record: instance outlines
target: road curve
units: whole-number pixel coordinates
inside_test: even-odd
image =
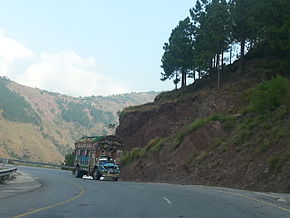
[[[164,217],[168,218],[203,217],[201,218],[212,217],[219,218],[233,217],[238,218],[247,217],[281,217],[290,218],[290,205],[282,202],[273,201],[257,195],[253,192],[212,188],[208,187],[145,183],[127,182],[113,182],[79,179],[72,177],[71,172],[67,171],[38,168],[19,167],[21,171],[29,174],[34,177],[37,177],[42,184],[42,187],[33,191],[2,199],[0,199],[0,217],[35,217],[40,218],[51,217],[55,218],[70,217],[96,217],[113,218],[117,217],[132,218],[155,217],[160,218]]]

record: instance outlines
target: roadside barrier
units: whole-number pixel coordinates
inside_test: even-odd
[[[0,163],[2,160],[2,162],[6,161],[8,163],[20,163],[25,165],[29,164],[39,166],[48,166],[55,167],[63,169],[74,169],[74,167],[66,166],[64,165],[51,163],[39,162],[25,160],[11,159],[6,159],[0,158]]]
[[[4,169],[0,170],[0,182],[4,182],[3,181],[10,178],[12,174],[13,173],[17,171],[17,167],[12,167],[14,168]]]

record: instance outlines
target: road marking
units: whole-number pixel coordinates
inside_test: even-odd
[[[255,194],[269,197],[276,199],[276,200],[284,203],[289,203],[283,198],[281,198],[277,196],[264,193],[256,192],[254,192]]]
[[[172,202],[165,197],[162,198],[169,204],[172,204]]]
[[[138,189],[143,189],[144,187],[132,185],[129,185],[132,187]]]
[[[29,212],[25,213],[15,216],[12,217],[14,218],[18,218],[30,215],[36,213],[59,206],[60,206],[67,203],[72,201],[75,200],[80,197],[84,194],[85,190],[84,188],[77,184],[72,182],[64,181],[65,182],[73,185],[79,188],[80,190],[80,192],[75,196],[66,200],[50,205],[45,207],[36,209]]]
[[[290,210],[286,208],[275,205],[261,200],[254,198],[244,195],[236,193],[220,190],[215,189],[211,189],[211,190],[227,194],[235,196],[246,199],[258,202],[269,206],[283,210],[287,212],[290,212]]]

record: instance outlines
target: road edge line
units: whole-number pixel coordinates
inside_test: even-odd
[[[268,202],[264,201],[254,198],[244,195],[236,193],[226,191],[215,189],[210,188],[210,190],[219,192],[227,194],[234,196],[235,196],[246,199],[258,202],[272,207],[283,210],[290,213],[290,210],[286,208],[272,204]]]
[[[75,200],[80,197],[85,193],[85,189],[81,186],[77,184],[72,182],[64,181],[65,182],[73,185],[79,188],[80,190],[80,192],[75,196],[66,200],[60,202],[44,207],[33,210],[32,211],[21,214],[12,217],[14,218],[18,218],[26,216],[42,211],[53,208],[59,206],[60,206],[67,203],[72,201]]]

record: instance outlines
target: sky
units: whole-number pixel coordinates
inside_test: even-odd
[[[174,86],[172,81],[160,82],[161,72],[161,59],[163,52],[163,45],[168,39],[173,28],[175,28],[179,21],[190,15],[188,10],[194,6],[195,0],[94,0],[0,0],[0,75],[5,76],[18,83],[28,86],[77,97],[82,96],[100,95],[104,96],[131,92],[172,90]]]

